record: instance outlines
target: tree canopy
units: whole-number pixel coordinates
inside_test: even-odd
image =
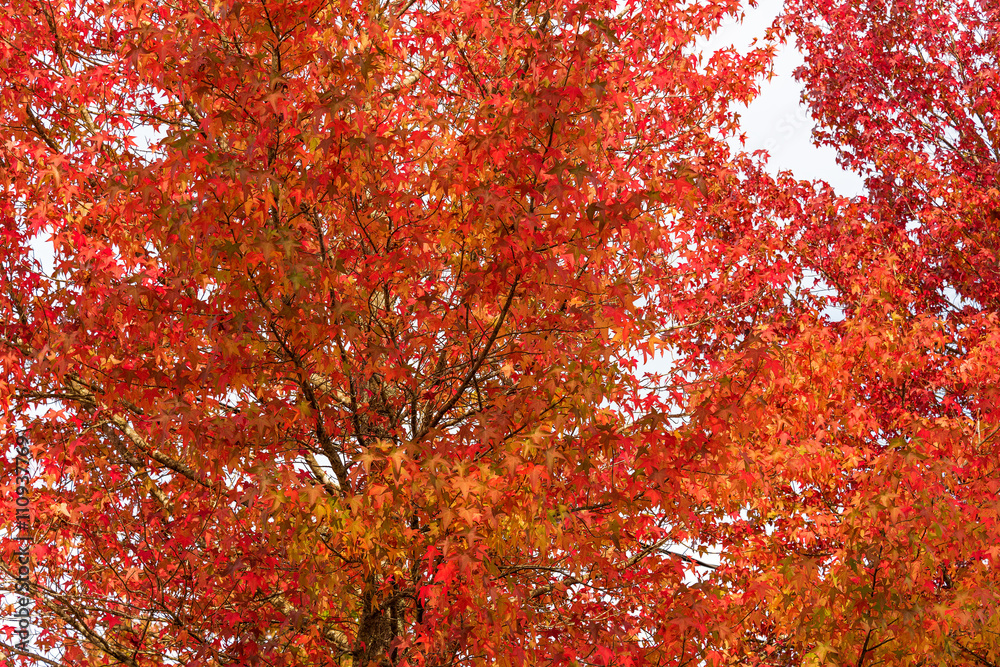
[[[791,0],[766,39],[749,50],[703,53],[706,37],[744,9],[736,0],[205,2],[5,0],[0,23],[0,313],[0,397],[10,462],[22,436],[32,449],[32,648],[0,636],[10,665],[425,665],[999,665],[1000,321],[998,10],[988,1]],[[766,173],[764,156],[737,151],[740,105],[753,99],[781,40],[794,42],[807,57],[798,74],[821,141],[866,178],[866,196],[846,199],[824,185]],[[3,541],[0,583],[14,590],[17,543]],[[5,525],[14,525],[16,476],[0,479]],[[34,252],[40,238],[55,249],[50,271]]]

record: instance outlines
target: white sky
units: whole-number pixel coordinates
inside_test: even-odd
[[[767,150],[770,155],[769,165],[772,172],[790,170],[796,178],[808,180],[821,179],[833,186],[838,195],[855,196],[863,193],[863,180],[857,175],[843,170],[836,162],[834,149],[814,147],[811,138],[813,123],[806,106],[799,103],[802,87],[791,74],[804,60],[793,44],[786,44],[779,50],[775,62],[775,74],[772,80],[761,82],[761,95],[740,115],[746,138],[746,150],[750,152],[761,149]],[[714,50],[732,44],[745,52],[755,38],[761,38],[780,12],[783,0],[761,0],[756,8],[747,8],[743,22],[729,21],[707,44],[707,49]]]

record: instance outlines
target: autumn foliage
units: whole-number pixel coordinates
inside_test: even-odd
[[[817,300],[802,307],[757,352],[766,363],[738,361],[744,391],[726,433],[748,459],[749,488],[739,501],[746,514],[731,525],[734,553],[738,534],[747,535],[740,565],[726,572],[736,590],[747,591],[732,610],[748,614],[741,627],[746,662],[762,659],[758,646],[783,648],[787,661],[811,664],[1000,665],[1000,461],[998,267],[1000,248],[1000,133],[1000,14],[995,3],[973,2],[790,2],[784,24],[807,58],[797,73],[819,127],[815,138],[838,149],[841,163],[865,177],[866,195],[848,202],[823,193],[804,201],[792,252],[802,260]],[[767,602],[748,609],[747,595]]]
[[[846,201],[822,186],[764,174],[761,159],[733,151],[738,105],[753,98],[774,46],[702,55],[704,39],[741,6],[734,1],[378,2],[64,2],[5,0],[0,26],[0,230],[0,401],[11,458],[17,434],[31,442],[34,636],[30,655],[2,636],[10,665],[403,665],[1000,664],[998,381],[1000,377],[997,10],[987,4],[794,0],[768,38],[796,40],[808,59],[799,74],[824,141],[867,178],[867,196]],[[0,480],[6,526],[13,520],[14,479]],[[8,591],[15,546],[5,541],[1,556]],[[55,249],[51,267],[36,250],[42,242]]]

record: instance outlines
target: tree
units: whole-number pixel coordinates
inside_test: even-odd
[[[1000,665],[1000,578],[998,400],[997,223],[1000,218],[997,165],[1000,158],[998,67],[1000,17],[994,4],[963,0],[890,2],[794,0],[778,24],[806,55],[798,75],[817,126],[816,140],[839,150],[841,164],[866,176],[866,196],[846,201],[821,188],[800,200],[793,252],[808,280],[788,297],[802,304],[795,318],[774,321],[751,352],[733,351],[719,387],[739,396],[723,422],[706,407],[705,416],[746,459],[716,486],[715,497],[727,497],[743,512],[722,541],[730,559],[720,573],[741,596],[731,598],[732,611],[744,619],[727,653],[739,663],[793,664]],[[731,494],[738,472],[747,480]]]
[[[791,200],[723,142],[737,127],[730,105],[751,99],[771,48],[698,59],[697,47],[737,2],[317,2],[77,2],[7,0],[0,23],[0,114],[4,128],[0,293],[4,426],[32,443],[35,658],[6,643],[13,661],[71,665],[694,664],[721,656],[733,634],[725,590],[696,580],[704,564],[693,555],[724,538],[733,499],[713,497],[715,478],[741,459],[697,417],[705,402],[722,409],[712,387],[729,351],[759,349],[763,324],[792,310],[784,290],[802,271],[786,252]],[[38,235],[54,245],[54,268],[47,274],[31,250]],[[669,371],[647,374],[638,359],[669,354]]]
[[[770,39],[795,38],[807,61],[799,73],[822,141],[867,178],[867,196],[845,200],[821,185],[762,175],[757,159],[731,152],[725,140],[739,130],[733,104],[751,99],[770,62],[772,41],[744,56],[725,50],[703,60],[696,53],[737,2],[522,2],[68,3],[8,0],[0,23],[0,162],[2,399],[8,451],[30,442],[34,622],[40,632],[29,655],[2,637],[13,664],[115,665],[802,664],[999,665],[998,264],[997,12],[985,2],[792,0]],[[3,477],[5,525],[15,525],[17,475]],[[32,249],[38,237],[52,241],[55,265],[46,271]],[[14,588],[15,545],[4,542],[4,586]]]

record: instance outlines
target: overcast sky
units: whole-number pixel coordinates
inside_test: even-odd
[[[779,51],[775,64],[775,75],[772,80],[761,82],[761,94],[741,115],[748,151],[767,150],[771,156],[769,163],[772,171],[790,170],[798,179],[821,179],[831,184],[838,193],[845,196],[853,196],[863,193],[863,182],[859,176],[843,170],[835,161],[835,152],[829,148],[818,148],[812,144],[811,135],[813,124],[805,105],[799,103],[802,87],[792,76],[793,70],[804,62],[794,44],[787,44]],[[710,50],[729,45],[734,45],[744,51],[755,38],[761,38],[779,13],[782,5],[782,0],[762,0],[756,9],[747,9],[743,22],[729,21],[707,45]]]

